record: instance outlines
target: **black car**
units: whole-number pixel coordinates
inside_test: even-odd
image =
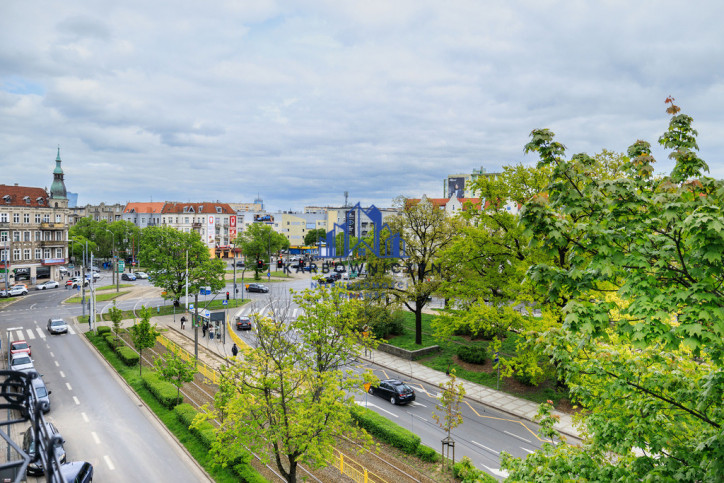
[[[92,482],[93,474],[93,467],[89,462],[76,461],[62,464],[60,468],[61,473],[65,481],[75,483],[87,483]]]
[[[66,462],[66,454],[62,445],[64,442],[57,429],[52,423],[46,421],[44,428],[41,428],[40,434],[46,441],[53,436],[58,436],[62,440],[54,448],[55,456],[61,464]],[[23,451],[30,457],[32,461],[35,457],[38,447],[35,440],[34,428],[31,427],[24,433],[22,445]],[[27,470],[28,475],[43,475],[45,471],[43,465],[42,461],[38,459],[29,464]]]
[[[236,329],[239,330],[251,330],[252,326],[250,317],[241,316],[236,318]]]
[[[243,268],[245,268],[245,263],[242,261],[237,261],[236,263],[236,267]]]
[[[131,273],[123,273],[121,276],[121,280],[128,281],[135,281],[137,278],[135,274]]]
[[[415,393],[413,389],[402,381],[395,379],[387,379],[381,381],[378,387],[371,386],[369,390],[369,394],[379,396],[389,400],[393,405],[398,404],[406,404],[415,400]]]
[[[246,291],[248,292],[267,293],[269,292],[269,288],[262,284],[252,283],[251,283],[246,286]]]

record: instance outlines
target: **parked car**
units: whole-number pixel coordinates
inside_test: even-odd
[[[65,481],[76,483],[88,483],[92,481],[94,469],[91,463],[80,461],[75,461],[60,465],[60,471]]]
[[[21,353],[25,353],[29,356],[31,356],[31,347],[26,340],[17,340],[10,343],[10,350],[11,354]]]
[[[346,272],[346,267],[343,265],[335,265],[334,270],[335,272],[340,273]]]
[[[7,290],[0,290],[0,298],[4,298],[8,297],[8,293]]]
[[[147,274],[145,272],[139,271],[133,272],[137,279],[147,279],[149,278]]]
[[[236,318],[236,329],[239,330],[250,330],[252,329],[252,325],[250,317],[242,316]]]
[[[36,285],[36,290],[43,290],[57,288],[59,287],[59,283],[56,281],[50,280],[43,283]]]
[[[65,267],[59,267],[59,269],[58,269],[60,274],[64,275],[68,273],[68,269]]]
[[[66,287],[75,288],[79,287],[81,283],[85,286],[89,286],[89,281],[88,279],[82,280],[81,277],[74,277],[65,282]]]
[[[19,353],[17,354],[11,354],[9,364],[9,370],[14,371],[28,372],[32,370],[35,370],[33,362],[30,356],[26,353]]]
[[[31,392],[31,396],[30,401],[32,402],[36,401],[41,403],[47,403],[43,405],[42,404],[43,412],[46,413],[50,410],[50,401],[49,396],[53,391],[48,391],[44,382],[40,376],[32,379],[33,392]]]
[[[246,285],[246,290],[247,292],[268,293],[270,289],[266,286],[262,284],[252,283]]]
[[[131,281],[135,281],[137,278],[136,274],[132,273],[123,273],[121,277],[121,280]]]
[[[415,393],[413,389],[402,381],[395,379],[387,379],[381,381],[378,387],[371,386],[369,390],[369,394],[378,396],[389,400],[391,404],[406,404],[415,400]]]
[[[28,466],[27,471],[27,475],[43,475],[45,472],[42,462],[39,458],[32,463],[40,446],[36,444],[34,428],[30,426],[23,436],[22,449],[31,458],[31,462]],[[63,446],[64,440],[53,423],[45,422],[44,427],[40,432],[40,435],[47,440],[50,440],[50,437],[57,436],[61,438],[61,442],[54,447],[55,456],[61,464],[61,469],[66,461],[66,454]],[[65,481],[75,481],[67,479]]]
[[[16,285],[12,287],[6,292],[5,298],[6,297],[16,296],[27,295],[28,293],[28,289],[23,285]]]
[[[237,261],[236,263],[236,267],[241,268],[245,268],[245,263],[242,261]]]
[[[63,319],[52,319],[52,318],[48,320],[47,329],[50,334],[54,334],[67,333],[69,328]]]

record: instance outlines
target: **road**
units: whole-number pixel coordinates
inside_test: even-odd
[[[49,336],[45,327],[48,317],[67,317],[78,308],[59,307],[58,302],[69,295],[63,288],[44,292],[33,292],[0,310],[0,324],[5,349],[8,338],[7,328],[20,327],[9,334],[13,340],[24,338],[30,343],[36,368],[42,375],[51,393],[51,410],[45,417],[56,425],[66,441],[65,448],[69,460],[84,460],[93,463],[96,480],[114,482],[143,481],[168,482],[191,481],[208,481],[206,476],[137,398],[84,340],[77,327],[72,326],[69,334]]]

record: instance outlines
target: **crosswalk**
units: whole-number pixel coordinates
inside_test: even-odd
[[[273,307],[267,306],[260,309],[250,306],[245,306],[236,313],[237,316],[273,317],[275,309]],[[297,307],[295,308],[283,309],[286,317],[291,319],[295,319],[303,313],[303,309]]]
[[[10,332],[16,336],[11,339],[13,340],[31,340],[40,339],[44,340],[50,335],[44,328],[38,327],[33,328],[26,328],[11,330]],[[72,327],[68,325],[68,334],[75,335],[76,333]]]

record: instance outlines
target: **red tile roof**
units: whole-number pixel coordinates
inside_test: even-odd
[[[18,206],[45,207],[49,207],[49,195],[44,189],[40,188],[0,184],[0,206]],[[29,203],[25,200],[29,198]],[[38,201],[40,198],[41,202]]]
[[[124,213],[129,213],[133,212],[138,213],[161,213],[164,206],[164,202],[128,202],[124,210]]]
[[[481,198],[457,198],[459,202],[463,205],[464,210],[471,206],[476,209],[480,209],[481,203]],[[444,208],[451,199],[445,198],[428,198],[426,199],[432,203],[434,207]],[[406,206],[413,206],[421,201],[421,199],[406,199]],[[489,204],[486,202],[486,208]]]
[[[193,207],[193,213],[210,214],[218,214],[216,207],[221,207],[221,214],[228,214],[232,215],[236,213],[227,203],[212,202],[188,203],[166,202],[161,213],[167,214],[165,213],[181,214],[189,212],[188,207]],[[187,211],[183,211],[185,207]]]

